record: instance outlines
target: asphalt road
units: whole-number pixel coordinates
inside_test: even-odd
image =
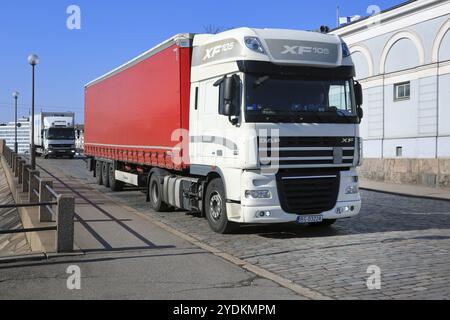
[[[314,228],[295,226],[244,227],[235,235],[217,235],[210,231],[206,221],[202,218],[182,212],[156,213],[149,208],[142,193],[137,191],[127,191],[113,194],[105,188],[96,185],[91,175],[87,173],[82,160],[49,160],[38,162],[45,168],[68,183],[82,185],[84,194],[103,194],[206,244],[224,251],[244,261],[274,273],[299,285],[333,299],[450,299],[450,202],[404,197],[374,192],[363,191],[363,208],[359,217],[341,221],[331,228]],[[134,298],[159,297],[144,293],[153,285],[138,280],[143,269],[152,267],[149,258],[125,258],[133,253],[126,252],[106,252],[101,255],[107,261],[89,262],[85,264],[95,269],[94,274],[102,273],[101,280],[92,277],[90,296],[97,297],[95,293],[102,292],[100,288],[107,288],[121,297]],[[228,299],[233,293],[227,294],[227,290],[242,290],[243,298],[271,298],[290,299],[299,296],[268,281],[247,273],[238,267],[221,261],[223,269],[216,271],[213,264],[197,280],[201,281],[207,274],[223,276],[216,287],[203,290],[178,293],[171,297],[192,298],[219,298]],[[46,275],[59,266],[51,261],[49,265],[25,266],[0,270],[0,296],[6,291],[1,288],[7,286],[7,292],[20,292],[21,276],[25,277],[27,283],[47,283],[55,280],[40,277],[39,269]],[[373,273],[368,273],[374,266],[380,271],[381,289],[368,290],[367,281]],[[209,255],[204,253],[179,257],[176,263],[186,264],[199,255],[205,260]],[[109,271],[120,285],[115,291],[109,288],[112,283],[103,284]],[[136,295],[120,295],[119,291],[129,294],[123,287],[130,288],[137,285]],[[170,272],[162,272],[160,282],[167,282]],[[99,254],[91,253],[82,259],[100,259]],[[241,276],[240,280],[228,281],[232,274]],[[130,273],[136,277],[136,282],[128,282]],[[154,272],[150,270],[147,277],[152,278]],[[173,287],[175,291],[180,286],[177,282]],[[191,247],[194,252],[199,248]],[[272,289],[265,290],[266,285]],[[215,293],[210,295],[209,289]]]

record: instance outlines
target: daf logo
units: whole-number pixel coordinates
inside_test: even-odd
[[[297,46],[290,46],[284,45],[284,51],[280,53],[284,55],[286,54],[301,55],[302,55],[306,53],[311,53],[315,54],[328,55],[330,54],[330,50],[326,48],[317,47]]]
[[[354,142],[354,138],[343,138],[342,140],[343,141],[341,142],[345,144],[352,143]]]
[[[217,55],[224,52],[230,51],[234,49],[235,43],[233,42],[229,42],[221,45],[218,45],[214,47],[207,49],[206,48],[206,53],[203,59],[203,61],[214,58]]]

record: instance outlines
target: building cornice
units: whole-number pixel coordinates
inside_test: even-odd
[[[406,16],[414,14],[420,11],[448,3],[448,0],[422,0],[420,1],[415,1],[409,2],[405,4],[374,16],[370,16],[364,19],[356,21],[352,23],[337,29],[331,31],[330,33],[343,37],[355,34],[356,33],[367,30],[368,26],[376,23],[383,24],[404,18]]]

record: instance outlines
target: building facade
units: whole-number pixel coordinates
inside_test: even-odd
[[[30,150],[30,137],[31,133],[30,128],[30,123],[28,118],[17,119],[19,125],[17,131],[18,150],[19,154],[29,154]],[[6,140],[6,145],[12,149],[14,149],[15,139],[15,123],[11,122],[7,124],[0,125],[0,139]]]
[[[357,78],[364,88],[364,105],[365,115],[361,128],[361,134],[365,141],[364,148],[365,164],[361,170],[363,177],[397,183],[410,183],[437,186],[450,187],[450,0],[419,0],[410,1],[381,13],[334,30],[330,33],[340,35],[349,45],[356,68]]]

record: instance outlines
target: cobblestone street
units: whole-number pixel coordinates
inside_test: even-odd
[[[43,163],[44,167],[64,180],[86,184],[107,194],[114,199],[127,205],[207,244],[327,296],[336,299],[448,299],[450,295],[450,202],[397,196],[374,192],[363,191],[363,209],[361,215],[355,218],[338,222],[335,226],[328,228],[315,228],[292,225],[242,228],[238,234],[225,236],[212,233],[205,219],[182,212],[155,213],[149,207],[143,194],[139,192],[110,193],[105,188],[97,186],[85,169],[82,161],[63,161],[54,160]],[[368,268],[374,264],[382,270],[382,290],[368,290],[366,283],[369,276]]]

